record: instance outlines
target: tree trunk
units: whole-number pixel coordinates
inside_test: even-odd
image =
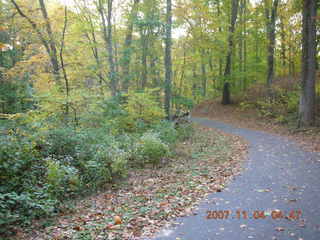
[[[130,66],[132,51],[131,47],[132,41],[133,26],[133,22],[137,15],[137,7],[139,3],[139,0],[134,0],[128,24],[126,35],[125,37],[124,48],[122,55],[121,63],[122,67],[123,83],[122,88],[124,92],[128,92],[131,77],[130,74]]]
[[[84,33],[87,38],[91,46],[92,53],[96,62],[98,70],[96,74],[97,75],[99,79],[100,91],[101,96],[102,96],[104,92],[104,88],[103,83],[106,83],[105,77],[103,75],[102,70],[100,57],[98,49],[98,42],[97,42],[95,30],[92,19],[90,15],[88,15],[87,21],[89,22],[90,26],[90,32],[91,38],[88,33]]]
[[[70,94],[69,81],[65,67],[64,63],[63,52],[65,44],[65,35],[67,27],[68,18],[67,11],[67,7],[65,7],[64,23],[64,27],[63,27],[61,43],[60,50],[60,55],[59,53],[60,58],[61,66],[65,82],[66,96],[66,114],[68,118],[69,112],[69,96]]]
[[[11,0],[11,2],[15,7],[21,17],[25,18],[29,23],[33,29],[37,34],[42,44],[45,48],[47,53],[50,60],[52,70],[56,83],[60,84],[60,79],[59,64],[58,60],[56,47],[51,28],[50,21],[49,21],[45,5],[43,1],[44,0],[39,0],[40,5],[43,17],[44,17],[46,23],[46,27],[48,36],[45,36],[40,30],[36,22],[35,22],[23,12],[15,0]]]
[[[315,89],[316,67],[316,25],[317,5],[316,0],[304,0],[303,7],[303,20],[302,43],[302,79],[301,83],[302,87],[301,91],[299,111],[299,127],[306,126],[311,126],[315,124]]]
[[[280,16],[280,27],[281,47],[281,63],[283,71],[283,74],[285,77],[286,73],[286,35],[284,21],[283,16]]]
[[[204,97],[206,96],[207,84],[207,76],[206,71],[205,58],[205,54],[203,48],[201,51],[201,66],[202,88],[202,96]]]
[[[108,54],[109,71],[110,87],[112,96],[115,96],[117,93],[117,76],[115,70],[112,41],[112,27],[111,23],[112,15],[112,6],[113,0],[109,0],[107,1],[108,5],[107,18],[107,24],[106,22],[105,15],[105,11],[104,9],[102,0],[99,0],[98,11],[99,11],[102,22],[103,33],[103,37],[105,42],[105,47]]]
[[[243,51],[244,56],[242,57],[244,58],[243,69],[244,74],[243,79],[243,90],[246,90],[247,86],[247,0],[243,0],[244,2],[244,28],[243,47],[244,47]]]
[[[229,28],[228,45],[228,51],[226,59],[226,65],[224,75],[226,81],[227,79],[227,81],[224,85],[224,89],[225,89],[227,85],[229,90],[229,85],[228,81],[230,80],[231,69],[232,57],[234,44],[233,37],[235,29],[235,25],[237,18],[238,12],[239,0],[232,0],[231,16],[231,20]],[[225,94],[228,92],[224,91],[223,92],[222,103],[227,104],[231,103],[230,98],[230,94]],[[227,98],[228,98],[228,100],[224,100]]]
[[[167,0],[166,11],[166,24],[165,31],[166,29],[165,38],[165,108],[166,114],[168,119],[171,119],[170,109],[171,101],[171,95],[172,75],[172,67],[171,50],[172,40],[171,36],[172,20],[172,2],[171,0]]]
[[[55,77],[57,82],[59,82],[60,77],[59,68],[59,64],[58,60],[57,53],[56,45],[54,40],[51,25],[48,16],[47,12],[46,7],[43,0],[39,0],[40,7],[43,17],[45,21],[46,29],[48,36],[48,40],[51,52],[50,55],[51,62],[53,70],[53,73]]]
[[[230,98],[230,93],[229,82],[225,82],[224,85],[223,89],[223,93],[222,104],[225,105],[226,105],[231,103]]]
[[[279,0],[274,0],[272,3],[271,10],[267,3],[267,0],[263,0],[265,1],[265,12],[267,23],[267,30],[268,48],[267,46],[268,51],[267,62],[268,62],[267,79],[267,87],[269,92],[269,96],[271,96],[271,88],[274,77],[274,62],[275,42],[275,35],[276,37],[275,28],[275,24],[277,16],[277,11]]]
[[[147,61],[148,45],[149,43],[147,35],[146,34],[148,33],[144,33],[142,29],[141,29],[140,33],[141,37],[141,89],[143,89],[146,87],[147,81],[148,68],[147,67]]]

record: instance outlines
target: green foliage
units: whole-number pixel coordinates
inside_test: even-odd
[[[299,110],[298,109],[300,97],[298,91],[291,91],[293,92],[289,92],[287,96],[287,102],[286,100],[287,109],[288,113],[295,113]]]
[[[159,138],[164,142],[172,146],[177,142],[179,135],[178,136],[178,131],[174,128],[174,124],[173,123],[169,121],[164,120],[162,121],[154,126],[153,125],[153,130],[159,134]]]
[[[27,193],[21,193],[19,194],[15,192],[3,193],[0,192],[0,233],[4,233],[7,229],[6,227],[16,223],[29,223],[30,219],[37,217],[44,216],[48,216],[52,214],[57,203],[55,200],[49,199],[49,196],[43,193],[35,192],[33,194]]]
[[[20,79],[18,80],[20,81],[1,81],[1,77],[0,80],[0,113],[8,113],[10,114],[19,112],[23,112],[32,107],[33,103],[33,100],[31,99],[32,95],[32,90],[28,84],[26,78]],[[0,76],[1,74],[1,68],[0,70]]]
[[[183,141],[191,137],[194,132],[194,127],[193,129],[192,123],[186,123],[184,124],[179,124],[176,130],[177,130],[178,135],[178,139],[182,141]]]
[[[152,94],[158,89],[147,89],[142,92],[130,92],[127,96],[127,102],[125,106],[125,110],[126,110],[128,114],[125,119],[126,119],[128,126],[139,127],[139,124],[143,126],[146,125],[150,125],[155,124],[161,121],[165,116],[163,109],[158,105],[160,104],[156,101],[156,97]]]
[[[194,101],[192,99],[182,96],[178,95],[174,95],[172,99],[172,103],[174,104],[176,108],[185,111],[190,111],[194,106]]]
[[[25,137],[16,135],[9,135],[0,137],[0,176],[1,182],[7,184],[1,184],[0,191],[10,191],[14,189],[21,189],[24,184],[33,165],[37,162],[39,155],[33,148],[33,144],[31,140]]]
[[[75,192],[79,189],[80,185],[79,175],[78,174],[78,170],[75,168],[71,166],[65,166],[63,165],[58,161],[54,159],[46,159],[47,161],[47,177],[46,182],[48,185],[48,192],[54,196],[54,198],[58,198],[65,195],[66,193],[71,192]]]
[[[141,136],[140,140],[137,143],[137,145],[135,151],[135,159],[139,165],[143,165],[147,163],[151,163],[155,165],[160,163],[162,158],[168,157],[170,152],[169,149],[168,145],[162,141],[161,140],[158,134],[152,131],[149,131]]]

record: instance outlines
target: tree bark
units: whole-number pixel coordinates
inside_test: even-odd
[[[301,127],[307,126],[311,126],[315,124],[315,89],[316,67],[316,26],[317,4],[317,0],[304,0],[303,5],[303,20],[302,43],[302,73],[301,90],[299,112],[299,121],[298,126]]]
[[[126,35],[125,37],[124,48],[122,55],[121,63],[122,67],[123,83],[122,88],[124,92],[128,92],[130,82],[131,78],[130,73],[130,66],[132,51],[131,47],[132,41],[133,26],[134,26],[133,22],[137,15],[137,7],[139,3],[139,0],[134,0],[130,16],[128,23]]]
[[[267,23],[267,30],[268,48],[267,46],[268,51],[267,62],[268,62],[267,79],[267,87],[269,91],[269,96],[271,96],[271,87],[274,77],[274,61],[275,43],[275,39],[276,35],[275,30],[275,24],[277,16],[277,11],[279,0],[273,0],[271,8],[271,10],[267,3],[268,0],[264,0],[265,2],[265,12]]]
[[[284,17],[280,15],[280,27],[281,47],[281,63],[283,70],[283,75],[286,75],[286,34],[284,21]]]
[[[147,63],[148,43],[149,44],[147,33],[144,33],[143,29],[140,30],[141,40],[140,38],[141,44],[141,89],[143,89],[146,87],[147,81],[148,70]]]
[[[87,38],[91,46],[92,53],[93,55],[98,68],[96,74],[98,76],[99,80],[100,90],[100,94],[103,95],[104,91],[104,87],[103,83],[107,84],[105,77],[103,76],[101,62],[100,55],[98,49],[98,43],[96,37],[96,35],[92,20],[91,16],[89,15],[87,19],[90,25],[90,32],[91,38],[88,33],[84,33]]]
[[[172,2],[171,0],[167,0],[166,9],[166,25],[165,30],[166,28],[165,41],[165,108],[166,114],[168,119],[171,119],[170,109],[171,101],[171,95],[172,75],[172,66],[171,51],[172,39],[171,35],[172,21]]]
[[[43,17],[45,21],[46,29],[48,36],[48,40],[50,48],[50,57],[53,70],[53,73],[55,77],[57,82],[59,82],[60,77],[59,68],[59,64],[57,54],[57,50],[50,22],[47,12],[45,4],[43,0],[39,0],[40,7],[42,14]]]
[[[62,33],[62,36],[60,50],[60,59],[63,76],[65,81],[66,95],[66,114],[68,117],[69,111],[69,96],[70,94],[69,81],[65,67],[64,63],[63,52],[65,44],[65,34],[66,32],[68,19],[67,14],[67,7],[65,7],[64,25]]]
[[[230,77],[231,71],[231,67],[233,50],[234,44],[233,37],[235,30],[235,26],[237,18],[238,12],[239,0],[232,0],[231,16],[231,20],[229,28],[228,45],[228,51],[226,59],[226,65],[224,74],[225,80],[227,80],[224,85],[224,90],[226,87],[226,83],[229,90],[229,84],[228,82]],[[228,104],[232,101],[230,101],[230,94],[226,95],[225,96],[226,91],[223,91],[222,102],[224,104]],[[226,102],[226,100],[223,100],[227,98],[229,98]]]
[[[109,74],[110,84],[110,88],[112,96],[116,96],[117,92],[117,75],[115,69],[112,40],[112,26],[111,22],[112,16],[112,6],[113,0],[108,0],[107,3],[108,7],[107,14],[107,24],[106,22],[105,15],[105,11],[104,9],[102,0],[99,0],[98,11],[99,11],[102,22],[103,33],[103,37],[105,42],[105,47],[108,54]]]
[[[206,55],[205,57],[205,52],[202,48],[201,50],[201,73],[202,77],[201,75],[202,81],[202,96],[204,97],[206,96],[207,84],[207,77],[206,70],[205,59]]]

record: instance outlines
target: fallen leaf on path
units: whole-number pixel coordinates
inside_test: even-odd
[[[285,230],[285,228],[281,227],[276,227],[275,230],[280,232]]]

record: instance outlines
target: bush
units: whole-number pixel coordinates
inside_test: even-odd
[[[189,138],[193,135],[194,131],[194,129],[192,123],[187,123],[183,124],[179,124],[177,128],[176,127],[178,138],[179,140],[183,141]]]
[[[154,131],[158,132],[159,136],[160,139],[164,142],[169,145],[174,145],[178,139],[178,131],[174,128],[174,124],[173,123],[169,121],[163,120],[158,124],[152,127],[152,128]]]
[[[155,165],[160,163],[161,159],[165,157],[168,157],[170,152],[169,149],[168,145],[161,141],[161,140],[158,134],[151,131],[145,133],[140,139],[137,144],[135,154],[135,159],[139,165],[143,165],[147,163],[151,163]]]
[[[55,200],[50,199],[49,196],[42,192],[34,192],[33,194],[24,192],[19,194],[15,192],[3,193],[0,192],[0,233],[7,233],[8,228],[12,226],[15,223],[22,223],[26,224],[30,223],[30,220],[34,218],[52,215],[54,211],[57,204]]]
[[[117,142],[113,142],[113,145],[104,144],[94,145],[91,147],[88,156],[90,156],[89,160],[82,161],[82,177],[83,181],[89,186],[96,188],[107,182],[109,182],[116,176],[118,177],[126,175],[127,171],[127,161],[129,154],[124,151],[120,149]]]
[[[44,155],[45,156],[49,156],[53,155],[62,157],[67,155],[71,156],[75,156],[76,152],[76,147],[80,142],[80,141],[77,134],[74,129],[66,127],[62,128],[51,129],[39,134],[37,137],[40,139],[45,140],[40,143],[42,147],[41,151]]]
[[[20,191],[23,187],[28,179],[30,178],[27,176],[31,174],[32,166],[38,162],[39,154],[34,150],[32,141],[26,137],[8,135],[0,138],[0,178],[1,182],[0,191],[9,191],[16,190]]]
[[[131,125],[131,130],[145,130],[145,128],[149,126],[160,122],[165,116],[164,110],[160,106],[158,102],[157,102],[155,97],[152,92],[156,90],[148,89],[143,92],[132,92],[128,94],[127,98],[127,102],[125,106],[125,110],[126,110],[128,114],[125,119],[130,127]]]
[[[80,182],[79,178],[78,171],[77,169],[71,166],[66,166],[62,165],[59,161],[52,159],[48,159],[47,162],[48,162],[47,171],[47,177],[46,181],[48,185],[48,189],[49,193],[53,195],[54,198],[60,198],[64,196],[68,193],[70,193],[78,191],[80,186]]]

